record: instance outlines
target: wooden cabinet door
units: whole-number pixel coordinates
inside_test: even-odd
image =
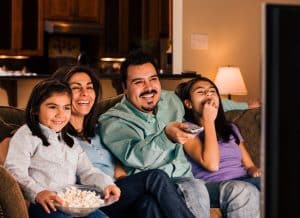
[[[0,39],[0,54],[5,55],[21,55],[34,56],[43,55],[43,0],[0,0],[0,13],[0,22],[1,22],[0,29],[1,34]]]
[[[76,17],[75,19],[82,21],[100,22],[100,1],[102,0],[77,0],[77,4],[75,5]]]
[[[24,55],[37,56],[43,56],[43,33],[44,29],[43,16],[43,0],[22,0],[21,23],[21,34],[19,38],[20,42],[19,43],[18,54]]]
[[[62,20],[67,21],[72,20],[75,15],[74,13],[73,6],[75,2],[74,0],[45,0],[45,19],[50,20]]]
[[[104,0],[45,0],[45,19],[49,20],[72,21],[80,21],[97,22],[101,23],[103,19],[102,20],[104,9]]]
[[[11,0],[1,0],[0,3],[0,49],[0,54],[9,54],[9,52],[12,47],[12,5]]]

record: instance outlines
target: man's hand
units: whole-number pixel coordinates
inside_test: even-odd
[[[177,122],[172,122],[166,126],[165,129],[165,133],[170,140],[176,143],[184,144],[189,140],[194,138],[195,136],[194,134],[188,133],[183,129],[188,128],[188,124]]]
[[[39,192],[36,197],[36,202],[40,204],[48,214],[50,213],[50,209],[53,209],[51,210],[56,211],[56,209],[54,203],[63,204],[63,200],[57,196],[58,195],[54,192],[46,190],[42,190],[44,191]]]

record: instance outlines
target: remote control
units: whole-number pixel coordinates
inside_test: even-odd
[[[195,124],[187,122],[187,123],[189,126],[183,130],[187,132],[189,133],[196,134],[197,134],[203,131],[204,129],[204,127],[201,127]]]

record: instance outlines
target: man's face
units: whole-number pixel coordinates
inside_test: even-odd
[[[126,95],[128,100],[138,109],[146,113],[153,113],[154,110],[160,98],[161,92],[161,85],[156,71],[154,67],[151,63],[146,63],[141,65],[130,65],[128,68],[128,73],[126,82],[126,86],[124,91]]]

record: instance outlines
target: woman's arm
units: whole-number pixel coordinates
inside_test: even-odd
[[[256,177],[261,176],[261,172],[259,168],[256,167],[251,158],[243,142],[241,142],[240,145],[239,144],[242,154],[242,163],[247,171],[247,174],[252,177]]]

